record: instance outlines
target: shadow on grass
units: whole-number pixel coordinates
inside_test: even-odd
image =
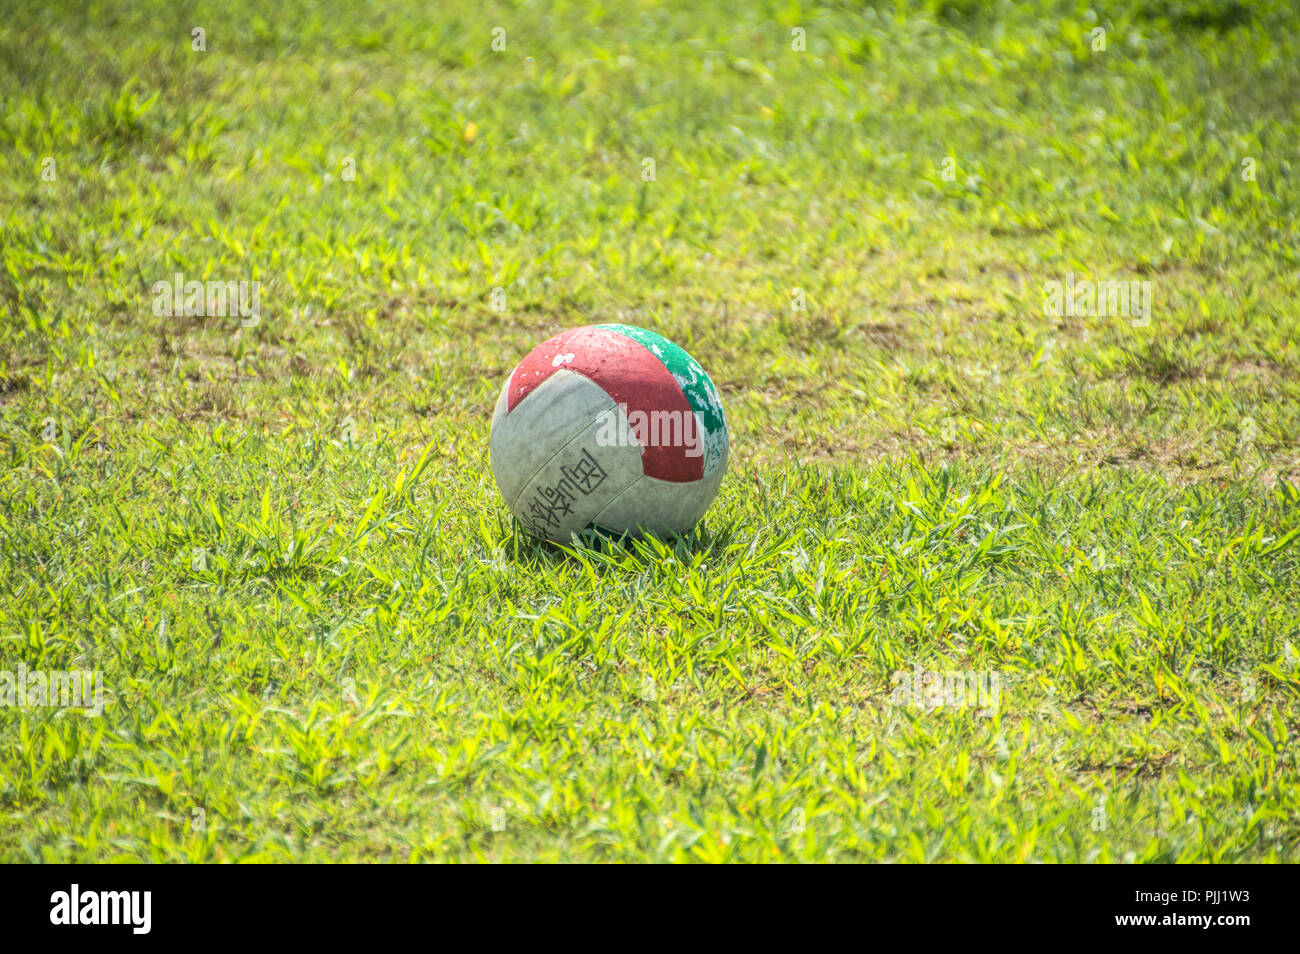
[[[511,529],[503,544],[507,560],[525,566],[537,561],[553,566],[568,562],[594,562],[624,569],[633,569],[627,562],[629,557],[639,565],[659,562],[670,557],[687,564],[698,562],[697,556],[707,557],[724,552],[735,537],[733,523],[713,533],[701,521],[684,534],[659,534],[648,531],[630,531],[618,532],[591,525],[567,543],[558,543],[537,537],[513,520]]]

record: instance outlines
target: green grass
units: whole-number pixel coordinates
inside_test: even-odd
[[[102,669],[108,704],[101,719],[58,708],[0,708],[0,860],[789,860],[1300,861],[1300,518],[1300,246],[1300,17],[1287,2],[756,4],[611,3],[223,5],[12,3],[0,19],[0,669]],[[692,351],[721,388],[732,428],[732,473],[692,537],[572,550],[542,546],[518,532],[492,484],[485,440],[502,380],[530,347],[561,328],[608,320],[652,327]],[[262,282],[261,322],[155,316],[152,283],[185,277]],[[1045,315],[1044,284],[1077,278],[1152,282],[1151,321]],[[997,711],[898,704],[896,673],[998,673]]]

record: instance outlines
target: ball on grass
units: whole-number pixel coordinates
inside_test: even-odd
[[[700,519],[716,495],[725,471],[729,451],[726,420],[717,389],[701,366],[681,348],[654,332],[628,325],[608,324],[569,329],[536,346],[512,372],[497,401],[491,428],[490,453],[494,479],[511,512],[534,534],[561,543],[587,531],[669,534],[686,532]]]

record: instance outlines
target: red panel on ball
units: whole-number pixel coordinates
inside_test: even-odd
[[[595,381],[617,404],[626,405],[628,414],[641,410],[647,417],[654,411],[674,412],[684,420],[692,414],[690,405],[680,386],[660,360],[640,343],[609,329],[589,326],[566,331],[542,343],[525,357],[512,374],[508,395],[508,408],[512,410],[535,388],[561,368]],[[686,455],[686,446],[651,445],[643,447],[643,470],[646,475],[673,482],[690,482],[703,479],[703,457]]]

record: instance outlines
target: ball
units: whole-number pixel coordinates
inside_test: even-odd
[[[512,513],[536,536],[564,543],[589,531],[671,534],[687,532],[702,516],[718,492],[729,454],[727,424],[718,391],[704,369],[683,349],[650,330],[621,324],[604,324],[567,330],[540,344],[521,361],[505,383],[495,407],[490,434],[490,457],[495,483]]]

